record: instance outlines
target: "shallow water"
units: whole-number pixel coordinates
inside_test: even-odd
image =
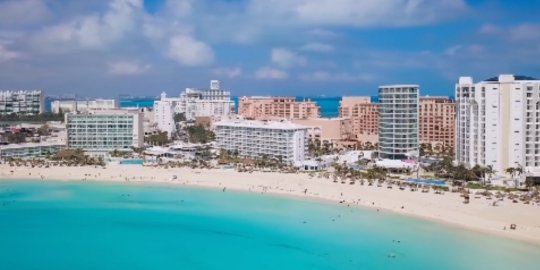
[[[413,269],[539,269],[540,247],[529,244],[468,231],[432,222],[367,209],[351,208],[339,204],[250,193],[163,185],[150,186],[146,184],[43,181],[1,181],[0,186],[0,259],[2,269]]]

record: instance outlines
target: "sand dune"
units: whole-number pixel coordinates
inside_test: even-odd
[[[411,192],[408,188],[404,191],[397,188],[390,189],[384,187],[355,185],[336,183],[329,179],[319,178],[311,178],[306,174],[289,174],[256,172],[252,173],[239,173],[233,170],[207,170],[149,168],[136,165],[111,165],[106,168],[80,167],[57,167],[45,168],[11,167],[2,163],[0,167],[1,179],[38,179],[53,180],[122,181],[168,183],[179,185],[187,185],[225,189],[233,189],[251,192],[304,196],[340,202],[346,207],[359,206],[372,207],[374,211],[391,211],[401,214],[410,215],[444,222],[470,229],[525,241],[540,245],[540,205],[528,205],[521,203],[511,203],[508,199],[498,206],[492,206],[492,200],[471,198],[470,204],[465,205],[459,194],[447,192],[443,195],[432,193]],[[517,224],[517,230],[508,230],[512,223]],[[177,180],[172,180],[173,175],[177,176]]]

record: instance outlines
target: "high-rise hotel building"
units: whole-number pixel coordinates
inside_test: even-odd
[[[379,101],[379,143],[380,157],[384,159],[403,159],[407,158],[407,154],[418,151],[419,138],[418,134],[419,124],[419,116],[418,112],[419,108],[419,85],[391,85],[389,86],[380,86],[378,91]]]
[[[452,99],[446,96],[425,96],[419,98],[419,139],[420,143],[426,143],[435,146],[439,145],[440,147],[439,151],[444,150],[441,148],[449,149],[453,149],[455,141],[455,100]]]
[[[490,165],[500,174],[510,167],[517,167],[521,166],[529,172],[535,171],[535,168],[540,168],[540,81],[531,77],[508,75],[502,75],[474,84],[472,77],[461,77],[455,88],[456,108],[456,138],[455,153],[457,161],[470,167],[477,165],[486,166]]]

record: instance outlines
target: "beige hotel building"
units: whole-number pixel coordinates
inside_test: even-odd
[[[320,114],[320,107],[314,102],[309,100],[299,101],[295,101],[295,97],[270,97],[267,96],[263,97],[240,97],[238,103],[238,115],[257,120],[263,120],[273,116],[290,120],[292,119],[296,119],[319,118]]]
[[[435,146],[439,144],[449,147],[454,147],[455,113],[455,101],[448,97],[440,96],[425,96],[419,98],[419,139],[420,143],[431,143]],[[339,118],[350,118],[351,137],[355,140],[365,142],[369,141],[373,143],[378,142],[379,124],[379,113],[378,111],[379,103],[372,103],[370,97],[366,96],[362,96],[350,97],[344,96],[340,102],[339,113]]]

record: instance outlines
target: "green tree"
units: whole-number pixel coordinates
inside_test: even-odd
[[[194,125],[190,126],[186,126],[184,129],[188,135],[189,141],[193,143],[208,143],[214,140],[215,138],[215,134],[201,125]]]
[[[26,135],[20,132],[16,133],[13,133],[9,134],[7,138],[9,143],[13,143],[16,144],[26,142]]]
[[[37,131],[40,136],[49,136],[51,133],[50,128],[47,124],[43,124]]]
[[[65,114],[61,113],[56,114],[51,112],[44,112],[46,113],[34,114],[36,115],[18,114],[15,113],[0,115],[0,121],[12,122],[21,121],[41,122],[54,121],[64,121],[64,115]]]
[[[178,113],[174,114],[174,121],[177,122],[182,122],[187,120],[185,116],[185,113]]]
[[[167,132],[161,132],[161,131],[156,134],[151,135],[145,140],[151,144],[160,146],[165,145],[170,142],[169,139]]]

